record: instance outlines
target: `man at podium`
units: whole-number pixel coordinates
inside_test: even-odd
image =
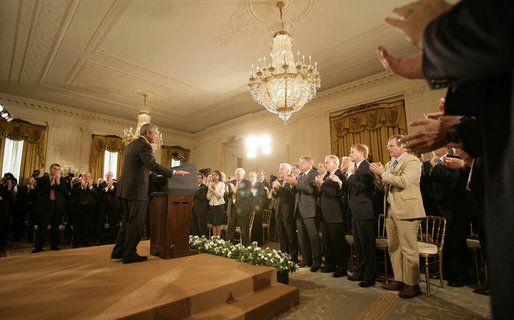
[[[157,138],[159,134],[157,125],[147,123],[141,126],[140,131],[141,136],[127,145],[124,155],[122,174],[118,186],[118,196],[120,197],[122,210],[122,223],[118,235],[116,243],[111,255],[111,259],[123,259],[123,263],[130,263],[139,262],[147,260],[147,256],[138,256],[136,249],[138,244],[143,234],[149,199],[149,171],[169,177],[176,175],[184,176],[190,172],[179,170],[173,170],[160,165],[156,162],[151,145]]]

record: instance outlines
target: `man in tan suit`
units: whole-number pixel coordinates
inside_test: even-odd
[[[420,220],[425,215],[419,183],[420,183],[421,169],[420,163],[417,157],[407,153],[399,141],[404,137],[400,135],[395,135],[389,138],[387,147],[392,159],[383,167],[381,163],[374,163],[369,166],[377,177],[377,184],[384,192],[384,203],[389,249],[395,280],[382,286],[386,290],[400,291],[399,296],[403,298],[412,298],[421,294],[419,286],[419,258],[417,246],[417,236]]]

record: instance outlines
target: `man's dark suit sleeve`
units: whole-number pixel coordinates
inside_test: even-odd
[[[435,19],[425,28],[423,43],[423,73],[432,88],[439,88],[444,87],[451,83],[464,83],[511,71],[514,59],[513,48],[513,22],[512,15],[514,3],[512,0],[463,0],[451,10]]]
[[[142,147],[140,157],[143,162],[145,167],[146,167],[153,172],[159,174],[170,177],[173,175],[173,170],[170,169],[158,164],[155,159],[151,145],[149,143],[145,143]]]

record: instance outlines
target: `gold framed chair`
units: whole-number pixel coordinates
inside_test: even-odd
[[[470,223],[470,233],[466,240],[466,244],[467,248],[473,251],[473,255],[475,264],[475,268],[477,279],[478,287],[482,287],[480,276],[479,257],[478,253],[480,250],[480,256],[484,264],[485,274],[485,281],[487,286],[488,281],[487,268],[487,264],[483,256],[482,247],[481,249],[481,244],[476,233],[474,233],[472,223]]]
[[[446,220],[444,217],[432,216],[427,216],[422,218],[419,228],[417,245],[420,258],[424,259],[425,272],[426,280],[427,296],[431,296],[430,283],[430,265],[438,264],[441,287],[444,288],[443,275],[443,255],[444,241],[446,229]]]
[[[385,276],[385,283],[387,284],[389,280],[388,267],[388,243],[386,231],[385,215],[381,213],[378,217],[377,226],[376,249],[379,250],[383,251],[384,264]]]
[[[263,221],[262,225],[263,233],[263,237],[262,242],[263,244],[270,241],[270,227],[272,212],[273,211],[269,209],[265,209],[263,212]],[[265,231],[267,231],[267,241],[265,241]]]

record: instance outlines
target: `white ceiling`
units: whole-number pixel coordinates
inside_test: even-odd
[[[143,102],[142,93],[149,94],[147,105],[153,121],[160,126],[193,133],[250,112],[261,111],[262,107],[252,100],[247,88],[249,70],[258,58],[269,55],[272,30],[271,24],[279,20],[278,10],[273,5],[277,0],[2,0],[0,6],[0,92],[11,94],[105,115],[134,121]],[[405,0],[286,0],[285,20],[293,23],[292,30],[296,50],[311,56],[318,62],[321,78],[321,91],[383,71],[374,51],[378,45],[384,45],[395,54],[410,54],[416,50],[405,41],[401,34],[386,26],[383,21],[393,8],[411,1]]]

